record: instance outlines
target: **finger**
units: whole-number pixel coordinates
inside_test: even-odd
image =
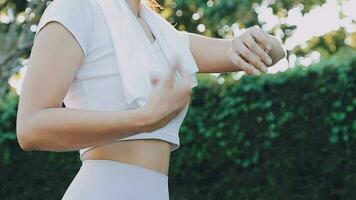
[[[238,53],[243,56],[244,59],[248,62],[252,64],[257,67],[263,66],[261,67],[267,67],[261,61],[261,59],[257,56],[243,43],[242,43],[237,47],[237,53]]]
[[[162,79],[162,84],[166,84],[172,87],[173,86],[175,85],[176,81],[175,82],[175,77],[176,71],[177,71],[179,67],[179,63],[178,61],[174,61],[171,67]]]
[[[265,52],[268,54],[269,54],[270,50],[267,49],[263,46],[265,45],[262,45],[259,41],[255,41],[263,50]]]
[[[252,61],[248,61],[248,62],[253,64],[256,68],[263,72],[268,72],[268,71],[267,67],[265,63],[261,61],[261,57],[256,54],[255,51],[260,52],[258,51],[262,51],[262,53],[265,53],[254,41],[251,37],[252,42],[247,40],[245,40],[246,47],[247,46],[248,46],[250,50],[258,59],[256,59]],[[253,49],[255,50],[252,50]]]
[[[188,70],[182,67],[180,72],[181,78],[182,83],[185,85],[190,87],[192,82],[192,76]]]
[[[175,76],[177,70],[179,70],[180,66],[181,68],[180,61],[178,59],[174,61],[173,64],[168,73],[168,77],[174,77],[174,74]]]
[[[246,36],[244,42],[248,48],[254,52],[266,65],[268,65],[272,64],[272,60],[270,56],[256,43],[252,37],[253,36]]]
[[[185,98],[186,98],[192,95],[192,90],[191,86],[192,78],[190,72],[182,67],[178,70],[180,70],[181,80],[178,90],[184,94]]]
[[[255,53],[252,53],[257,57],[259,58],[253,63],[250,63],[254,65],[254,67],[262,72],[267,73],[268,71],[267,67]]]
[[[183,85],[190,86],[192,81],[192,78],[190,72],[186,69],[179,63],[177,65],[177,71],[178,71],[181,78],[181,82]]]
[[[248,63],[239,56],[238,55],[237,53],[232,53],[232,57],[231,59],[233,63],[247,73],[247,74],[252,75],[259,75],[262,73],[258,70],[252,65]]]
[[[271,46],[269,45],[268,40],[267,34],[264,34],[261,29],[257,26],[254,26],[256,27],[251,30],[251,34],[257,42],[259,42],[263,47],[265,49],[269,51],[271,50]]]

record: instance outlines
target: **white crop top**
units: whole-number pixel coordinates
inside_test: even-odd
[[[85,56],[84,63],[79,68],[71,85],[69,90],[64,99],[65,107],[79,109],[108,111],[129,109],[125,101],[122,90],[120,79],[119,69],[117,65],[109,30],[100,9],[94,0],[54,0],[45,10],[38,25],[35,37],[41,29],[50,21],[56,21],[62,24],[72,34],[79,44],[83,51]],[[178,149],[180,145],[179,134],[179,130],[188,110],[189,105],[188,103],[175,118],[164,126],[151,132],[145,132],[124,138],[115,140],[116,141],[143,139],[157,139],[169,142],[171,143],[171,151]],[[154,73],[162,73],[168,66],[167,60],[162,52],[157,38],[153,45],[158,57],[162,64],[161,66],[156,66]],[[190,44],[189,35],[185,32],[181,31],[180,33],[187,43]],[[96,146],[92,146],[83,149],[79,149],[80,158],[82,161],[82,154],[86,151]]]

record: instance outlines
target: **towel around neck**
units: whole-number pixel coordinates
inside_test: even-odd
[[[155,66],[158,66],[159,61],[155,54],[153,47],[136,17],[125,0],[96,0],[106,20],[114,47],[125,99],[129,108],[134,109],[144,106],[153,88],[150,75],[150,69]],[[144,19],[155,36],[162,49],[163,53],[171,67],[177,61],[192,74],[192,88],[198,84],[194,74],[198,72],[198,68],[188,45],[184,40],[180,33],[167,21],[157,13],[152,10],[143,2],[140,2],[139,16]],[[179,71],[176,78],[180,79]]]

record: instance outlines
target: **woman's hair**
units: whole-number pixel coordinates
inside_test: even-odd
[[[156,1],[158,0],[149,0],[149,4],[150,8],[157,12],[158,10],[164,8]]]

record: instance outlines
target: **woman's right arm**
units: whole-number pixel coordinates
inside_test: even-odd
[[[17,138],[22,149],[26,151],[36,150],[51,151],[70,151],[110,142],[115,139],[129,136],[141,132],[148,132],[161,127],[170,121],[190,99],[191,92],[189,76],[185,71],[185,79],[180,83],[173,83],[172,78],[175,70],[183,70],[177,66],[165,77],[157,83],[150,98],[144,107],[134,110],[100,111],[96,111],[62,108],[62,102],[74,78],[76,72],[83,62],[84,58],[84,53],[77,41],[69,31],[59,23],[51,22],[46,25],[37,36],[30,56],[28,68],[22,86],[17,115]]]

